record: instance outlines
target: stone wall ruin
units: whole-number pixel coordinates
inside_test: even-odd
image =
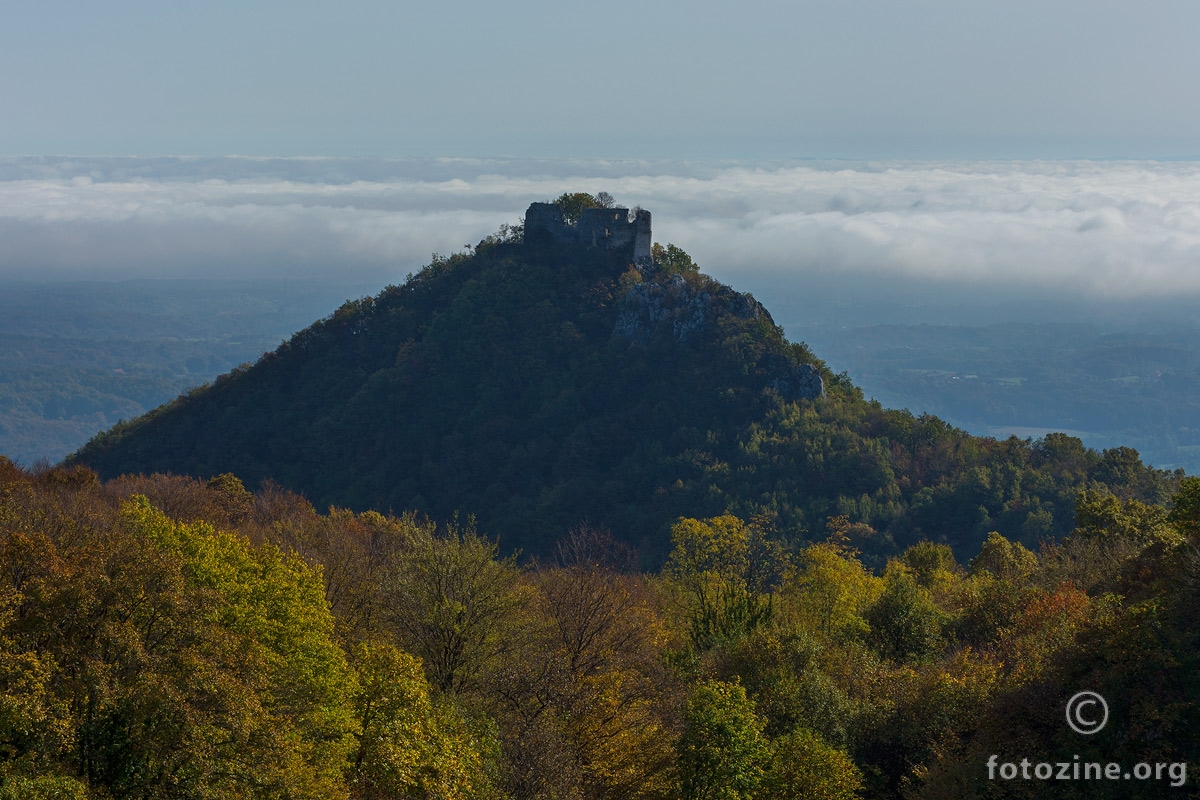
[[[524,236],[526,242],[548,242],[598,247],[608,250],[631,248],[633,263],[650,260],[652,239],[650,212],[639,208],[631,215],[628,208],[591,208],[583,210],[579,221],[575,224],[567,223],[561,209],[557,204],[535,202],[529,206],[525,218]]]

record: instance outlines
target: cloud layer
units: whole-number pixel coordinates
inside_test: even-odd
[[[715,163],[494,160],[452,160],[30,158],[0,160],[0,278],[250,277],[290,273],[394,280],[428,261],[429,253],[456,251],[519,217],[527,204],[568,190],[609,191],[621,202],[653,210],[656,239],[685,247],[707,271],[733,281],[738,274],[815,275],[852,282],[876,279],[930,281],[949,285],[1067,291],[1100,298],[1122,296],[1145,298],[1200,294],[1200,164],[1193,162],[990,162],[827,164],[804,162],[755,166]]]

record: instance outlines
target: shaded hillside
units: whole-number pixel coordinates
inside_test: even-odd
[[[506,547],[537,553],[580,521],[605,526],[655,559],[665,554],[667,526],[681,515],[702,516],[732,511],[788,539],[823,533],[829,518],[846,514],[867,556],[881,557],[922,536],[947,542],[971,556],[990,529],[1029,543],[1071,530],[1074,496],[1088,481],[1104,481],[1122,495],[1162,500],[1171,476],[1145,469],[1132,451],[1112,450],[1102,457],[1064,436],[1037,443],[975,439],[936,420],[883,409],[827,369],[804,345],[788,343],[761,304],[700,274],[679,248],[656,248],[658,263],[632,268],[630,252],[496,235],[472,253],[439,258],[404,283],[341,308],[263,358],[136,420],[100,435],[73,457],[106,475],[163,471],[209,476],[230,471],[255,484],[268,478],[306,495],[318,506],[472,515]]]

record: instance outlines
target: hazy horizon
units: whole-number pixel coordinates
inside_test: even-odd
[[[506,159],[35,158],[0,158],[0,281],[172,278],[308,280],[363,289],[398,282],[429,261],[430,253],[456,252],[520,217],[528,203],[569,191],[608,191],[626,206],[640,205],[653,211],[655,239],[684,247],[713,276],[759,295],[783,320],[844,313],[852,325],[898,322],[1072,321],[1102,315],[1123,318],[1158,316],[1160,310],[1187,319],[1200,286],[1200,162],[990,161],[765,162]]]

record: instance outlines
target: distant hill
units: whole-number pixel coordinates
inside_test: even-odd
[[[318,506],[421,511],[437,518],[469,514],[506,548],[538,554],[574,525],[604,526],[655,561],[666,553],[666,528],[681,515],[700,517],[733,511],[777,539],[821,538],[838,529],[875,561],[922,537],[948,542],[968,558],[991,529],[1030,544],[1071,531],[1075,495],[1090,482],[1104,484],[1122,496],[1162,501],[1178,476],[1145,468],[1132,450],[1087,451],[1077,439],[1059,435],[1034,443],[974,438],[934,418],[883,409],[825,366],[805,345],[789,343],[760,303],[702,274],[680,248],[655,246],[648,258],[649,214],[606,208],[614,221],[537,203],[538,229],[504,229],[467,253],[438,258],[403,284],[341,307],[256,362],[98,436],[71,458],[107,475],[172,471],[207,477],[231,471],[250,483],[271,480],[305,494]]]
[[[830,363],[846,369],[858,385],[885,404],[933,413],[977,434],[1037,436],[1049,430],[1068,432],[1095,448],[1123,445],[1136,447],[1146,461],[1165,468],[1182,467],[1191,474],[1200,474],[1200,340],[1196,324],[1165,322],[1155,329],[1109,330],[1097,324],[1012,323],[982,327],[930,325],[897,325],[805,331],[809,341]]]

